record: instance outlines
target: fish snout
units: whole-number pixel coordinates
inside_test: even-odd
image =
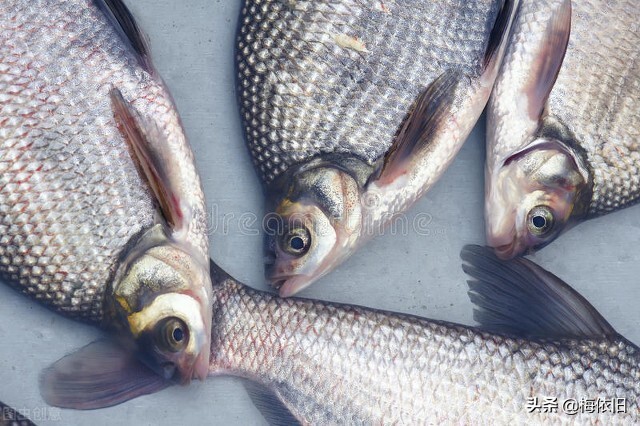
[[[505,216],[500,220],[487,220],[486,227],[486,237],[487,245],[493,248],[497,256],[501,259],[505,260],[513,258],[519,254],[517,233],[515,225],[513,221],[509,221]]]

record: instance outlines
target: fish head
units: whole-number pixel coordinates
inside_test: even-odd
[[[548,244],[571,225],[575,219],[584,212],[585,206],[582,202],[588,181],[588,174],[571,150],[560,142],[552,139],[538,139],[523,150],[511,156],[492,172],[488,171],[486,182],[485,220],[488,245],[492,246],[500,258],[509,259],[541,248]]]
[[[200,256],[194,255],[179,245],[167,242],[141,251],[127,261],[126,267],[114,286],[113,296],[111,305],[116,323],[115,327],[126,340],[125,345],[131,346],[140,360],[158,374],[166,379],[186,385],[194,378],[204,379],[208,373],[210,349],[212,313],[211,294],[211,279],[209,275],[209,263],[199,261]]]
[[[305,171],[296,175],[284,192],[285,196],[277,195],[269,197],[272,206],[270,216],[266,223],[266,277],[280,292],[283,297],[291,296],[309,285],[336,267],[354,251],[361,232],[362,224],[362,214],[360,201],[361,189],[355,179],[347,172],[333,167],[326,166]]]

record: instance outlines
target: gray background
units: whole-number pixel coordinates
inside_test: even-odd
[[[173,93],[196,157],[212,216],[211,254],[220,265],[240,280],[256,288],[264,288],[261,236],[257,225],[243,222],[253,215],[262,216],[262,192],[243,144],[234,96],[233,49],[236,19],[240,8],[240,0],[128,0],[128,4],[150,38],[155,64]],[[467,298],[465,277],[460,268],[459,251],[465,243],[483,243],[483,191],[484,125],[480,123],[453,165],[436,186],[408,214],[409,224],[420,211],[433,218],[422,236],[412,231],[380,237],[371,242],[337,270],[304,292],[304,297],[351,303],[472,325],[472,307]],[[234,378],[214,378],[185,387],[174,387],[157,394],[136,399],[116,407],[92,412],[47,411],[39,395],[37,382],[39,372],[55,360],[99,337],[97,330],[55,315],[5,286],[0,286],[0,400],[30,412],[35,417],[50,417],[39,424],[205,424],[263,424],[264,420],[248,399],[241,385]],[[576,287],[620,333],[640,344],[639,313],[636,301],[640,293],[640,268],[638,206],[580,225],[532,258]]]

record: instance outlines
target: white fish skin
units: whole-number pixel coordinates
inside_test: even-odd
[[[267,211],[281,222],[266,235],[267,260],[266,276],[284,297],[295,294],[334,269],[412,205],[434,185],[454,159],[486,105],[504,52],[508,30],[518,1],[486,0],[391,1],[323,0],[248,0],[244,4],[239,23],[237,48],[238,98],[250,155],[266,190]]]
[[[475,280],[470,282],[472,301],[480,308],[475,317],[487,330],[359,307],[293,298],[283,299],[251,289],[237,282],[214,265],[214,314],[210,374],[235,375],[260,383],[261,391],[248,386],[256,404],[274,425],[292,416],[303,424],[634,424],[640,420],[640,353],[638,347],[617,334],[588,302],[558,278],[524,258],[501,264],[488,248],[468,247],[461,254],[468,263],[465,269]],[[562,413],[562,403],[569,399],[609,399],[625,397],[626,413],[579,413],[575,416]],[[560,405],[557,413],[527,412],[529,397],[556,397]]]
[[[636,26],[640,15],[640,4],[632,0],[544,0],[540,1],[524,0],[515,21],[511,39],[488,108],[485,218],[487,226],[487,241],[505,258],[539,249],[579,222],[635,204],[640,197],[640,84],[640,32]],[[569,19],[559,23],[562,10],[569,10]],[[533,225],[534,217],[540,226]]]
[[[0,275],[8,284],[59,313],[107,328],[119,340],[108,356],[100,351],[104,344],[92,345],[66,358],[45,372],[40,386],[44,397],[51,404],[76,408],[94,408],[114,404],[164,387],[165,378],[185,383],[194,378],[206,376],[210,348],[211,286],[208,270],[208,245],[204,197],[192,154],[171,96],[152,66],[143,36],[121,0],[13,0],[0,2]],[[144,361],[140,376],[127,374],[132,369],[115,367]],[[180,342],[169,342],[174,329]]]

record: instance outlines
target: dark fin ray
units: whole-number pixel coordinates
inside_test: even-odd
[[[399,176],[405,173],[412,157],[418,152],[426,147],[432,140],[434,135],[449,116],[451,107],[455,99],[455,90],[461,77],[459,72],[448,70],[439,76],[419,97],[414,108],[405,121],[394,143],[387,152],[381,169],[374,180],[386,183],[393,181]]]
[[[514,14],[517,13],[516,6],[517,0],[505,0],[492,29],[484,58],[483,67],[485,69],[489,68],[491,64],[495,62],[501,46],[505,43],[510,34],[510,23]]]
[[[0,426],[37,426],[25,416],[19,413],[19,412],[0,401]]]
[[[137,360],[133,354],[112,342],[101,340],[90,344],[79,350],[59,360],[41,374],[40,389],[43,399],[52,406],[84,410],[97,409],[116,405],[140,396],[157,392],[171,385],[171,382],[167,381]]]
[[[273,426],[296,426],[302,424],[289,410],[275,394],[267,388],[254,382],[244,379],[243,384],[249,396],[256,407],[261,413],[269,424]]]
[[[546,29],[543,41],[541,43],[537,62],[531,71],[531,75],[535,76],[535,81],[530,93],[529,98],[532,103],[529,108],[532,117],[540,117],[562,66],[570,37],[572,9],[571,0],[564,0],[559,9],[553,13],[552,17]]]
[[[119,33],[124,41],[128,43],[136,54],[141,65],[150,72],[152,68],[150,59],[147,39],[140,29],[135,19],[122,0],[94,0],[95,4],[112,23]]]
[[[165,167],[161,151],[164,147],[165,138],[160,129],[155,124],[143,119],[134,107],[125,100],[120,90],[113,88],[110,93],[114,115],[119,128],[125,139],[131,148],[135,161],[151,189],[168,225],[175,230],[183,227],[185,219],[185,213],[182,209],[178,192],[172,188],[171,180]]]
[[[463,264],[463,270],[474,279],[469,281],[469,297],[476,307],[473,318],[486,330],[522,337],[553,338],[609,338],[618,335],[611,326],[588,301],[559,278],[527,259],[519,258],[508,261],[499,260],[492,249],[478,246],[464,246],[460,257],[468,264]]]

